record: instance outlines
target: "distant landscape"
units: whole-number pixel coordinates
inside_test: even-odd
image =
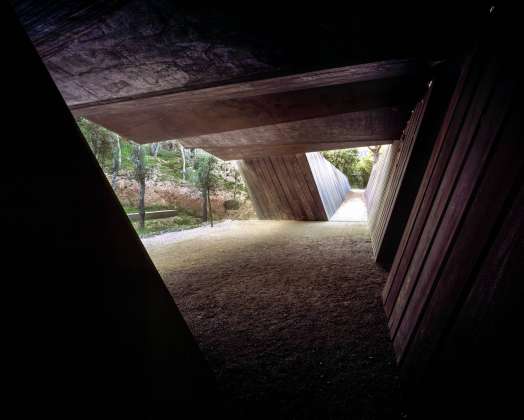
[[[223,219],[248,219],[256,217],[244,184],[234,162],[224,162],[200,149],[186,149],[176,140],[172,140],[144,145],[137,144],[81,117],[77,122],[92,151],[106,175],[126,213],[144,213],[161,210],[176,210],[176,216],[151,220],[140,220],[132,223],[141,237],[196,227]]]
[[[223,161],[201,149],[186,149],[177,139],[140,145],[83,118],[79,118],[77,122],[93,153],[112,186],[124,210],[129,214],[138,213],[138,220],[131,222],[141,237],[194,228],[226,219],[239,220],[256,219],[256,215],[245,184],[234,161]],[[364,188],[368,181],[372,166],[380,151],[380,147],[372,148],[347,149],[323,152],[324,156],[347,176],[352,188]],[[148,220],[148,212],[174,209],[175,216]]]

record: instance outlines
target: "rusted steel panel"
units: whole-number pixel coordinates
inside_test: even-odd
[[[391,335],[402,375],[412,393],[418,393],[421,385],[442,384],[451,377],[450,389],[482,391],[481,383],[489,388],[486,377],[502,377],[497,365],[517,364],[521,355],[513,351],[512,336],[522,291],[524,234],[524,189],[521,182],[524,177],[524,131],[521,76],[510,55],[493,45],[479,49],[465,61],[462,73],[451,99],[388,278],[383,297]],[[506,386],[498,380],[497,386]],[[511,361],[505,362],[506,353]],[[503,343],[512,347],[504,348]]]
[[[319,153],[307,153],[306,156],[323,205],[328,217],[330,219],[343,202],[347,194],[351,188],[348,180],[346,176],[329,162]]]
[[[376,261],[386,269],[390,268],[406,225],[425,170],[447,108],[452,93],[457,81],[458,66],[452,63],[446,63],[441,65],[436,69],[434,78],[425,95],[415,107],[404,130],[397,147],[393,150],[395,155],[388,158],[392,160],[388,172],[383,171],[378,164],[376,170],[384,180],[382,189],[379,193],[380,197],[370,204],[370,232]],[[370,188],[375,188],[373,184],[377,175],[374,175]]]
[[[350,187],[346,177],[335,168],[318,153],[308,153],[249,159],[239,161],[239,167],[247,184],[259,218],[264,219],[321,220],[327,220],[343,202],[344,198]]]
[[[377,254],[379,243],[377,239],[377,227],[380,221],[382,210],[386,197],[389,180],[390,180],[400,147],[399,142],[394,142],[391,146],[386,146],[386,150],[380,156],[379,161],[375,164],[371,174],[366,193],[366,202],[368,210],[368,223],[370,230],[371,242],[374,255]]]

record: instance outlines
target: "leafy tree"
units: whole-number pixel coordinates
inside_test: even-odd
[[[365,156],[359,160],[357,166],[357,170],[360,176],[361,180],[361,188],[365,188],[369,180],[372,168],[375,162],[375,157]]]
[[[180,143],[179,142],[179,147],[181,155],[182,161],[182,177],[183,181],[186,181],[186,152],[184,146]]]
[[[112,165],[112,177],[111,184],[114,190],[116,187],[116,183],[117,177],[122,165],[122,153],[120,143],[120,136],[115,133],[112,133],[113,143],[112,158],[113,156]]]
[[[354,173],[359,159],[358,155],[358,151],[355,149],[345,149],[343,150],[337,150],[325,152],[323,154],[325,158],[329,161],[336,167],[348,176]]]
[[[237,191],[238,187],[239,179],[240,179],[240,175],[239,171],[235,168],[233,167],[232,171],[233,173],[234,183],[233,196],[233,200],[236,200]]]
[[[347,176],[351,185],[355,187],[358,182],[358,177],[356,177],[358,160],[359,160],[358,153],[357,149],[344,149],[342,150],[338,150],[323,152],[323,156],[337,168]]]
[[[111,186],[116,189],[116,180],[122,165],[122,153],[120,136],[84,118],[79,118],[77,122],[95,157],[104,171],[111,174]]]
[[[88,143],[91,149],[102,169],[107,170],[111,167],[112,162],[113,144],[113,133],[99,125],[95,124],[84,118],[79,118],[77,122],[81,131]]]
[[[343,150],[338,150],[323,152],[323,156],[336,167],[347,176],[351,186],[359,188],[365,188],[367,184],[371,171],[373,160],[369,156],[365,157],[360,157],[357,149],[341,149]]]
[[[217,158],[210,154],[202,151],[203,152],[197,154],[193,161],[193,169],[191,175],[192,182],[200,189],[202,196],[202,221],[205,222],[208,220],[208,208],[209,206],[209,211],[211,226],[213,226],[213,217],[210,196],[210,192],[214,190],[218,185],[219,181],[218,173],[218,162]]]
[[[151,168],[147,159],[145,151],[145,146],[138,144],[134,144],[132,158],[134,169],[133,173],[134,179],[138,182],[140,187],[138,208],[140,217],[139,222],[139,227],[144,230],[145,224],[145,204],[146,180],[151,176]]]
[[[379,146],[368,146],[368,148],[372,154],[373,158],[372,164],[378,163],[377,162],[380,154],[381,146],[382,145],[377,145]]]
[[[239,207],[239,195],[246,192],[245,186],[234,164],[222,161],[199,149],[191,148],[186,149],[176,140],[170,140],[141,146],[114,133],[84,118],[79,118],[77,122],[95,156],[115,191],[125,204],[126,211],[134,211],[137,206],[140,215],[139,222],[135,225],[142,235],[145,231],[145,200],[147,180],[153,177],[160,182],[172,182],[176,185],[185,184],[186,179],[201,191],[202,199],[202,219],[206,222],[209,218],[213,224],[213,209],[211,205],[211,193],[215,190],[227,192],[232,199],[229,207],[236,209]],[[132,204],[127,201],[133,196],[132,192],[126,191],[126,183],[117,186],[117,179],[138,181],[139,191],[136,204]],[[150,229],[150,222],[146,228]]]
[[[236,202],[239,191],[243,189],[243,183],[241,178],[240,173],[234,163],[228,162],[223,162],[223,188],[232,192],[233,197],[232,200]]]
[[[150,152],[151,156],[156,157],[158,156],[158,152],[160,147],[160,143],[156,142],[158,143],[151,143],[150,146]]]

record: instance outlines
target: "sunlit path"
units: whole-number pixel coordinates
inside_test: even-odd
[[[360,189],[353,189],[346,195],[346,199],[331,218],[330,221],[335,222],[367,222],[367,210],[364,201],[364,190]]]

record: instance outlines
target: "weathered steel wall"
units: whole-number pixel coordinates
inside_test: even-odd
[[[370,183],[368,196],[369,222],[370,232],[376,261],[385,268],[389,268],[392,263],[411,209],[448,104],[458,77],[457,66],[453,64],[443,64],[436,69],[433,80],[424,96],[416,105],[410,117],[399,142],[394,144],[374,169]]]
[[[31,144],[37,137],[51,143],[37,153],[26,153],[22,172],[18,161],[6,159],[2,168],[8,176],[2,177],[2,208],[8,215],[3,237],[10,246],[4,248],[2,275],[5,283],[18,284],[19,290],[8,290],[11,302],[9,328],[4,337],[11,344],[3,348],[17,357],[5,356],[16,372],[12,378],[5,372],[10,384],[32,384],[14,401],[24,402],[23,412],[34,407],[39,413],[52,411],[55,418],[86,417],[167,418],[175,406],[182,417],[206,417],[219,411],[214,378],[175,303],[132,226],[61,96],[33,47],[8,10],[6,21],[9,40],[5,53],[10,57],[16,56],[17,65],[5,67],[5,76],[9,81],[2,94],[9,105],[4,111],[6,122],[16,133],[19,144]],[[31,115],[29,124],[19,119]]]
[[[176,210],[161,210],[159,211],[150,211],[145,213],[145,220],[149,220],[167,218],[176,216],[179,212]],[[140,213],[129,213],[127,214],[128,218],[132,221],[139,221],[140,219]]]
[[[380,210],[382,208],[388,182],[392,172],[399,146],[399,142],[397,141],[389,145],[383,146],[379,159],[374,165],[365,192],[365,200],[368,212],[368,225],[370,230],[371,242],[374,255],[377,255],[377,242],[375,238],[376,227],[380,220],[381,213]]]
[[[310,153],[240,160],[239,167],[249,190],[257,214],[260,219],[276,219],[324,221],[330,217],[342,202],[345,195],[349,190],[349,183],[344,176],[318,153]]]
[[[514,51],[506,48],[504,43],[488,44],[469,57],[465,64],[448,108],[393,263],[383,295],[384,303],[395,351],[408,389],[435,408],[436,394],[442,407],[450,407],[453,401],[466,412],[487,410],[504,411],[515,403],[516,393],[512,384],[522,372],[522,346],[517,343],[516,330],[522,327],[518,320],[522,302],[524,215],[524,160],[522,86],[520,68],[512,57]]]
[[[346,176],[319,153],[307,153],[306,156],[322,201],[325,210],[329,220],[333,215],[343,202],[347,194],[351,189],[349,182]]]

